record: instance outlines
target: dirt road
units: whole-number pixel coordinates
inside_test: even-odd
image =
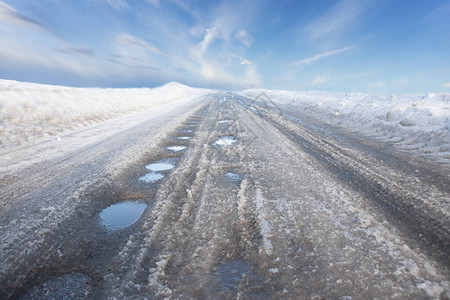
[[[348,299],[387,298],[450,298],[450,185],[448,168],[417,158],[411,158],[310,119],[287,107],[278,107],[269,101],[248,99],[232,93],[218,93],[157,119],[152,119],[71,156],[31,167],[16,174],[2,177],[1,195],[0,260],[0,298],[38,299],[45,297],[140,299],[168,298],[177,299],[259,299],[263,298],[290,299],[327,298]],[[106,207],[122,203],[140,203],[147,207],[132,225],[111,229],[101,213]]]

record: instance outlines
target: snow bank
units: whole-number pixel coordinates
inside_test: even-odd
[[[292,108],[315,119],[361,134],[386,142],[392,143],[399,149],[426,153],[446,161],[450,160],[450,94],[445,93],[422,95],[395,95],[384,97],[379,97],[357,93],[338,93],[311,91],[296,92],[292,91],[253,89],[241,91],[244,96],[258,100],[273,101],[275,104]]]
[[[185,101],[209,93],[210,90],[192,88],[181,84],[172,82],[160,87],[152,89],[144,88],[122,89],[76,88],[28,83],[6,80],[0,80],[0,148],[6,149],[36,140],[38,138],[55,135],[66,130],[98,123],[103,121],[146,110],[174,101]]]

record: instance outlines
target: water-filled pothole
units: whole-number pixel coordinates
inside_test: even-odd
[[[174,163],[168,160],[164,160],[160,161],[146,165],[146,169],[147,169],[154,172],[161,171],[167,171],[172,169],[175,165]]]
[[[125,228],[133,224],[138,221],[147,206],[147,204],[141,201],[127,201],[112,205],[104,209],[100,214],[100,221],[103,226],[105,226],[108,231],[114,231]]]
[[[167,149],[172,151],[174,152],[178,152],[183,150],[187,148],[186,146],[176,145],[172,146],[168,146],[166,147]]]
[[[79,272],[77,273],[67,274],[62,276],[51,279],[38,286],[33,287],[21,298],[24,299],[86,299],[88,296],[92,287],[91,284],[91,280],[88,275]]]
[[[158,181],[163,178],[164,178],[164,175],[159,173],[154,172],[143,175],[138,179],[141,181],[143,181],[147,183],[154,183]]]
[[[237,142],[236,138],[234,138],[234,136],[229,135],[231,136],[223,136],[217,140],[214,144],[214,145],[219,146],[228,146],[233,144]]]
[[[241,281],[243,276],[249,272],[249,266],[245,261],[237,260],[218,266],[216,272],[220,280],[221,286],[231,289],[238,287]]]
[[[143,176],[139,177],[139,181],[142,181],[146,183],[154,183],[160,180],[165,176],[168,171],[175,167],[175,162],[173,158],[171,159],[165,159],[154,162],[146,165],[146,169],[152,172],[143,175]]]
[[[225,175],[225,176],[228,180],[232,182],[237,183],[241,181],[241,176],[239,174],[231,172],[227,172]]]
[[[188,136],[180,136],[176,138],[179,138],[177,139],[184,140],[188,140],[192,138]]]
[[[190,133],[194,131],[190,129],[186,129],[182,131],[185,133]]]

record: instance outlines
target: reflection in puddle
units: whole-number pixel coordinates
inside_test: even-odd
[[[188,136],[181,136],[179,137],[178,138],[178,139],[183,140],[188,140],[192,138]]]
[[[141,216],[144,210],[147,206],[147,204],[143,202],[139,201],[127,201],[123,202],[109,206],[100,213],[101,223],[103,225],[110,231],[113,231],[127,227],[135,223]]]
[[[146,168],[154,172],[161,171],[166,171],[171,169],[174,168],[174,164],[169,162],[155,162],[157,163],[153,163],[146,165]]]
[[[237,140],[232,136],[224,136],[222,137],[214,143],[214,145],[221,146],[226,146],[234,144]]]
[[[229,172],[225,174],[225,177],[229,180],[235,182],[239,182],[241,179],[240,175],[232,172]]]
[[[231,119],[225,119],[218,122],[220,124],[227,123],[231,123],[235,121]]]
[[[228,288],[234,288],[238,286],[242,280],[242,276],[246,274],[249,270],[248,264],[243,261],[237,260],[238,261],[233,261],[229,263],[221,265],[217,267],[217,274],[219,277],[222,286]]]
[[[154,183],[163,178],[165,176],[159,173],[151,172],[153,173],[146,174],[140,177],[139,180],[148,183]]]
[[[186,130],[182,130],[184,131],[182,132],[189,133],[193,132],[193,130],[187,129]]]
[[[177,152],[181,151],[187,148],[186,146],[170,146],[166,147],[167,149],[172,151]]]

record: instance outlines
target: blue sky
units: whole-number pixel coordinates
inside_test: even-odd
[[[374,94],[450,92],[450,1],[446,0],[261,0],[235,1],[191,0],[0,0],[0,78],[34,82],[75,86],[122,87],[154,87],[172,80],[194,86],[236,90],[253,87],[275,89],[365,92]]]

